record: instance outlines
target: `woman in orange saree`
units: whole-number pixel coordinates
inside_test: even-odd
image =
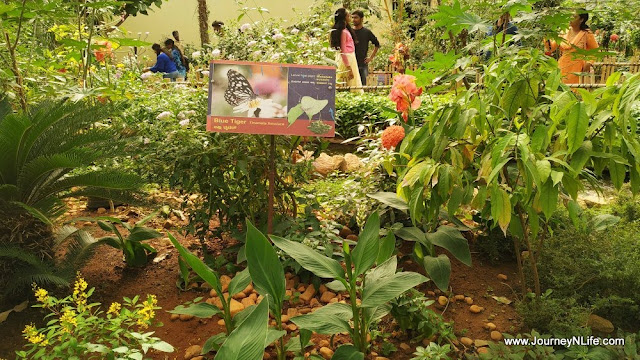
[[[547,40],[545,44],[546,51],[554,51],[559,48],[562,54],[558,62],[559,67],[563,76],[563,82],[566,84],[575,84],[579,83],[579,76],[575,73],[588,72],[591,68],[592,63],[575,53],[577,48],[585,50],[591,50],[599,47],[594,35],[591,31],[586,23],[589,17],[587,13],[578,13],[570,23],[570,27],[568,31],[562,35],[563,41],[559,44],[552,40]]]

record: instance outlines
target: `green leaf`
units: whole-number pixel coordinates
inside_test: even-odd
[[[182,305],[178,305],[172,310],[167,312],[175,314],[182,314],[191,315],[200,318],[209,318],[216,315],[222,313],[220,309],[215,306],[205,302],[199,303],[190,305],[186,307]]]
[[[201,260],[187,250],[169,233],[168,234],[169,238],[187,264],[194,270],[194,272],[215,289],[217,290],[219,294],[223,294],[222,293],[221,287],[218,275],[212,270]]]
[[[412,272],[401,272],[389,277],[384,278],[373,284],[367,284],[363,291],[362,302],[361,306],[364,308],[371,307],[376,307],[382,305],[391,300],[397,297],[406,291],[420,284],[429,280],[429,279],[420,274]]]
[[[311,272],[317,276],[322,278],[341,279],[345,279],[344,271],[339,262],[335,260],[322,255],[309,248],[308,246],[281,238],[276,236],[270,236],[275,245],[297,261],[302,267]]]
[[[264,235],[247,220],[246,251],[247,263],[250,275],[254,285],[260,294],[271,296],[273,314],[279,314],[281,310],[285,294],[285,281],[284,270],[274,249],[270,243]]]
[[[357,244],[352,252],[352,258],[355,269],[354,276],[359,276],[369,269],[375,262],[377,258],[379,250],[379,240],[380,222],[378,213],[376,211],[368,217],[363,230],[359,235]]]
[[[356,347],[350,344],[342,345],[342,346],[338,347],[331,360],[364,360],[364,354],[358,351]]]
[[[468,242],[462,235],[459,230],[449,226],[441,226],[433,233],[427,233],[426,236],[429,241],[433,244],[446,249],[455,257],[464,264],[468,266],[472,265],[471,257]]]
[[[272,329],[274,328],[269,328],[267,332],[267,334],[265,342],[266,346],[268,346],[272,344],[285,335],[286,335],[286,331],[282,330]]]
[[[218,351],[219,349],[226,339],[227,335],[224,333],[220,333],[210,337],[210,338],[206,340],[202,348],[201,354],[206,354],[210,352],[211,351]]]
[[[540,177],[540,180],[543,184],[548,179],[551,174],[551,164],[548,160],[544,159],[540,160],[536,160],[536,168]]]
[[[446,291],[448,288],[451,270],[451,266],[449,258],[446,255],[442,254],[437,257],[428,256],[428,255],[423,258],[423,264],[426,271],[430,278],[433,280],[437,287],[443,291]]]
[[[513,119],[521,107],[525,108],[535,103],[535,99],[532,94],[529,82],[524,79],[513,82],[504,93],[501,102],[502,107],[505,111],[508,119]]]
[[[392,192],[377,192],[379,193],[367,194],[368,198],[369,197],[379,201],[388,206],[400,210],[408,210],[408,204],[402,199],[398,197],[396,193]]]
[[[616,224],[620,221],[619,217],[609,214],[601,214],[596,216],[592,220],[592,226],[595,231],[602,231],[607,229],[607,228]]]
[[[290,127],[302,114],[304,112],[300,104],[297,105],[288,110],[288,123]]]
[[[321,111],[328,104],[328,100],[324,99],[315,99],[309,96],[302,96],[300,104],[301,108],[307,115],[311,119],[315,115]]]
[[[215,359],[222,360],[260,360],[263,358],[267,333],[268,325],[269,302],[270,296],[266,296],[255,308],[249,316],[232,332],[216,354]]]
[[[309,314],[294,317],[290,320],[301,329],[305,329],[324,335],[331,335],[343,332],[353,332],[348,322],[353,316],[353,314],[350,306],[346,304],[336,303],[331,303]]]
[[[427,241],[426,235],[423,231],[416,227],[404,227],[395,231],[395,235],[405,240],[410,241],[414,241],[422,243],[426,246],[431,246]]]
[[[540,204],[544,213],[546,218],[549,219],[555,210],[557,206],[558,200],[558,190],[557,186],[554,186],[552,181],[548,180],[548,181],[544,183],[542,188],[540,192]]]
[[[567,134],[567,140],[568,154],[571,155],[581,146],[585,138],[589,123],[589,117],[587,116],[586,105],[582,102],[576,102],[571,108],[566,118]]]
[[[376,260],[376,264],[380,264],[392,257],[395,250],[396,243],[396,239],[394,234],[392,231],[388,231],[387,235],[381,240],[378,256]]]
[[[175,348],[171,345],[164,341],[160,341],[152,344],[151,343],[151,348],[152,348],[158,351],[165,352],[173,352]],[[142,354],[140,354],[140,359],[142,359]]]
[[[491,213],[492,217],[499,225],[503,231],[505,235],[509,224],[511,220],[511,210],[512,212],[509,195],[501,188],[496,185],[493,189],[491,197]]]
[[[242,291],[251,283],[251,278],[248,267],[242,271],[236,274],[236,275],[231,281],[228,286],[228,293],[232,296]]]
[[[513,158],[511,157],[507,157],[496,164],[486,181],[488,183],[486,184],[491,184],[493,180],[507,163]]]
[[[373,269],[366,275],[365,280],[366,283],[374,283],[380,280],[380,279],[394,275],[396,273],[397,265],[397,259],[394,255],[386,261],[379,265]]]
[[[625,166],[611,159],[609,163],[609,170],[612,182],[616,189],[620,190],[624,182],[626,175],[626,170]]]
[[[583,211],[582,210],[579,204],[574,200],[570,200],[567,204],[567,208],[569,216],[574,226],[574,227],[578,228],[581,224],[581,220],[580,216],[581,216]]]

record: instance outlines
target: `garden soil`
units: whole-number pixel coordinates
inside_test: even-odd
[[[157,311],[157,319],[164,325],[155,329],[157,336],[175,347],[175,352],[170,354],[161,353],[149,354],[154,359],[183,359],[186,349],[192,345],[201,345],[211,336],[225,330],[219,325],[217,316],[211,319],[171,320],[171,314],[165,311],[198,297],[208,298],[209,289],[197,287],[186,291],[180,291],[176,285],[179,274],[177,252],[167,237],[149,241],[158,251],[156,260],[139,269],[125,268],[121,252],[108,246],[101,246],[93,257],[80,272],[90,286],[96,288],[90,302],[100,302],[106,306],[112,302],[137,295],[155,294],[162,309]],[[515,262],[495,266],[491,265],[474,252],[471,243],[473,267],[469,267],[452,258],[452,266],[450,302],[445,306],[440,306],[437,302],[432,306],[435,311],[442,313],[446,321],[453,321],[456,336],[490,341],[490,331],[483,327],[489,321],[496,325],[498,331],[515,334],[522,328],[513,304],[503,304],[506,298],[514,302],[519,284],[515,281],[517,274]],[[44,312],[40,309],[29,308],[19,313],[11,313],[6,321],[0,324],[0,358],[13,359],[15,353],[24,343],[21,332],[25,325],[32,323],[42,327]],[[392,335],[385,342],[391,341],[399,350],[390,355],[388,359],[410,359],[416,346],[424,346],[424,343],[413,343],[404,334],[393,327],[391,317],[380,322],[385,332]],[[201,246],[196,239],[179,235],[178,230],[187,223],[175,216],[169,219],[158,217],[146,225],[155,228],[167,228],[186,247],[195,253]],[[113,213],[103,214],[118,217],[125,220],[136,221],[151,211],[120,206]],[[216,239],[207,244],[210,252],[219,256],[223,249],[236,243],[233,239]],[[97,216],[96,212],[89,212],[79,203],[71,203],[69,217]],[[443,294],[430,282],[418,288],[428,297],[436,299]],[[464,295],[485,310],[477,314],[470,311],[470,305],[463,301],[453,301],[454,295]],[[410,260],[398,263],[403,269],[424,273],[423,269]],[[99,228],[88,223],[75,224],[90,230],[96,237],[106,235]],[[328,337],[314,336],[313,343],[326,345]],[[347,337],[339,336],[334,339],[335,344],[346,342]],[[456,342],[455,346],[463,352],[465,346]],[[410,248],[400,247],[401,252],[410,253]],[[505,274],[508,280],[499,279],[498,274]],[[275,358],[273,349],[269,348],[271,359]],[[498,302],[494,297],[504,300]]]

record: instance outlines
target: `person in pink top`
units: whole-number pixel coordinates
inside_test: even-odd
[[[338,74],[339,82],[346,82],[347,86],[359,88],[363,86],[358,69],[357,60],[355,54],[355,48],[354,39],[357,39],[354,32],[349,24],[350,18],[348,11],[344,8],[339,8],[334,15],[334,24],[330,34],[330,43],[332,48],[340,51],[336,56],[336,62],[338,66]],[[363,89],[352,89],[352,92],[364,93]]]

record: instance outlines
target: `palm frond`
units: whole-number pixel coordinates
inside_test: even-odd
[[[9,203],[11,203],[18,206],[22,208],[28,212],[33,216],[44,223],[50,226],[53,226],[53,224],[49,218],[48,213],[49,212],[42,212],[40,206],[40,210],[38,207],[33,207],[26,204],[22,202],[17,201],[13,201]]]
[[[48,156],[40,156],[26,163],[21,170],[17,180],[17,185],[23,192],[21,195],[22,200],[27,200],[30,195],[24,192],[29,191],[30,193],[37,192],[37,189],[49,182],[54,182],[67,172],[59,172],[55,177],[47,176],[52,174],[56,170],[70,170],[76,168],[88,166],[99,156],[95,153],[87,149],[76,148],[69,151],[63,154],[55,154]]]
[[[16,114],[8,114],[0,120],[0,183],[9,184],[15,184],[20,165],[18,160],[22,141],[31,123],[29,119],[22,115]]]
[[[8,201],[13,200],[18,196],[19,191],[18,187],[12,184],[3,184],[1,185],[0,186],[0,200]]]
[[[60,287],[65,287],[69,286],[74,276],[74,272],[55,272],[54,270],[48,271],[41,271],[31,268],[23,269],[11,278],[11,282],[7,284],[6,292],[9,293],[27,289],[34,283],[43,288]]]
[[[121,171],[113,170],[99,170],[93,172],[69,176],[46,187],[41,190],[39,196],[44,197],[50,196],[75,187],[80,187],[92,189],[100,189],[104,191],[121,190],[133,190],[138,189],[143,185],[143,181],[139,176]],[[108,198],[103,195],[102,198]]]
[[[53,272],[53,267],[49,264],[45,262],[32,253],[25,250],[17,246],[0,245],[0,258],[10,259],[19,261],[25,265],[35,269],[39,272]]]

